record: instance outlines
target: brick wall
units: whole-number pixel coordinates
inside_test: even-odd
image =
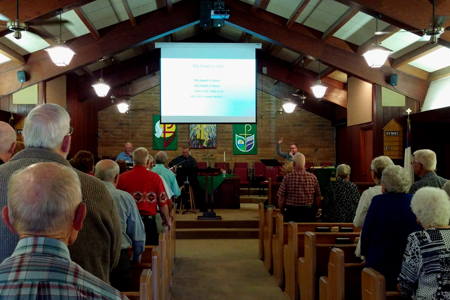
[[[306,161],[313,161],[315,147],[319,148],[315,159],[316,165],[323,161],[335,161],[334,132],[331,122],[318,116],[303,110],[288,114],[278,112],[282,104],[281,100],[258,90],[257,96],[258,102],[258,134],[257,139],[258,155],[232,155],[232,125],[227,125],[218,124],[217,129],[217,149],[193,149],[190,154],[198,161],[207,161],[204,155],[214,155],[210,159],[211,163],[223,161],[223,151],[226,151],[226,157],[232,168],[235,162],[252,162],[257,161],[261,158],[276,158],[283,162],[282,157],[276,156],[276,144],[281,135],[284,139],[281,150],[288,153],[290,141],[296,141],[299,145],[299,151],[306,155]],[[120,114],[115,105],[98,112],[98,131],[100,135],[98,143],[98,156],[114,156],[123,151],[124,144],[129,140],[135,148],[142,146],[147,148],[153,156],[158,152],[152,149],[152,134],[153,130],[152,116],[159,114],[159,101],[160,91],[159,86],[134,97],[128,114]],[[189,136],[188,131],[189,125],[181,123],[178,127],[178,151],[167,151],[170,160],[181,154],[181,147],[188,146]]]

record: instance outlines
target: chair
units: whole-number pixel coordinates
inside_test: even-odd
[[[219,168],[225,170],[228,175],[230,172],[229,164],[227,161],[226,163],[222,162],[216,162],[215,164],[215,168]]]
[[[319,165],[324,166],[332,166],[333,165],[332,162],[321,162],[321,164]]]
[[[247,186],[248,188],[248,195],[250,195],[250,184],[248,180],[248,169],[246,168],[235,168],[234,171],[234,175],[236,175],[240,177],[240,186],[243,187]]]
[[[262,187],[261,186],[261,182],[266,181],[268,177],[266,177],[266,166],[261,162],[255,162],[254,165],[254,179],[258,186],[259,190],[259,195],[261,196]]]
[[[313,165],[313,162],[306,162],[305,165],[305,170],[306,170],[310,169]]]
[[[279,177],[279,173],[281,168],[282,167],[276,166],[271,168],[273,169],[270,172],[270,168],[266,168],[266,180],[260,183],[260,186],[263,190],[267,185],[268,187],[268,180],[269,176],[272,180],[272,184],[273,183],[277,182],[277,178]]]
[[[207,168],[207,162],[197,162],[197,166],[199,169],[203,169]]]
[[[235,170],[237,168],[243,168],[248,169],[248,163],[244,162],[236,162],[234,166]]]

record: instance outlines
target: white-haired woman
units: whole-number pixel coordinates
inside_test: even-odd
[[[385,276],[387,290],[395,290],[397,285],[397,277],[401,269],[401,262],[406,245],[408,235],[413,232],[423,230],[423,228],[418,224],[410,206],[412,195],[406,193],[411,185],[408,173],[401,166],[390,166],[383,171],[381,181],[383,194],[374,197],[368,211],[361,235],[361,255],[364,255],[366,259],[366,266],[376,270]]]
[[[337,177],[336,175],[336,181],[330,182],[327,187],[323,201],[322,208],[323,220],[326,222],[352,222],[358,205],[360,196],[359,191],[356,185],[349,181],[351,170],[350,165],[342,164],[336,168]]]
[[[408,242],[404,253],[402,269],[398,278],[399,282],[399,288],[404,296],[411,297],[414,299],[450,299],[450,226],[448,225],[450,217],[450,205],[449,198],[445,191],[438,188],[430,187],[425,187],[418,190],[415,194],[411,202],[411,209],[417,218],[417,222],[422,225],[425,230],[412,233],[408,236]]]

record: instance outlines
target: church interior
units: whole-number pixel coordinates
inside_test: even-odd
[[[201,212],[176,215],[177,225],[167,242],[174,250],[167,257],[171,271],[154,300],[207,298],[216,299],[377,299],[364,294],[364,289],[380,278],[369,272],[364,273],[360,261],[346,260],[344,264],[355,264],[355,269],[347,269],[341,286],[328,263],[328,259],[345,259],[354,248],[335,253],[323,245],[335,244],[327,241],[317,245],[317,274],[307,275],[308,262],[300,260],[308,255],[307,248],[312,238],[304,233],[318,229],[279,221],[277,193],[282,178],[266,169],[256,177],[256,164],[262,159],[277,159],[282,165],[286,160],[277,155],[277,144],[282,136],[281,151],[288,152],[290,143],[297,143],[299,152],[305,156],[306,164],[318,174],[343,164],[351,166],[350,181],[356,184],[360,193],[375,185],[370,172],[372,159],[383,155],[391,157],[395,165],[405,166],[405,149],[409,144],[412,152],[422,149],[432,149],[437,155],[436,175],[450,179],[450,141],[445,138],[450,130],[450,26],[450,0],[242,0],[208,1],[209,5],[221,4],[225,17],[211,20],[210,11],[202,12],[202,0],[74,0],[44,1],[0,0],[0,120],[8,123],[20,133],[28,113],[39,104],[50,103],[61,105],[70,114],[73,130],[68,160],[81,150],[88,150],[96,159],[115,158],[129,141],[135,147],[146,147],[153,156],[161,149],[155,147],[154,117],[161,114],[161,50],[156,43],[187,43],[262,44],[255,54],[256,95],[255,152],[245,155],[236,155],[233,123],[217,123],[214,147],[191,148],[190,123],[177,124],[177,138],[174,147],[164,150],[171,160],[180,155],[183,148],[190,147],[190,155],[205,168],[226,162],[229,176],[235,174],[236,164],[246,163],[247,173],[238,180],[226,179],[227,186],[214,194],[223,221],[196,221]],[[55,65],[47,50],[62,43],[75,53],[68,64]],[[370,66],[363,55],[376,46],[389,50],[387,59],[377,66]],[[354,232],[339,232],[342,238],[357,244],[361,230],[351,223],[328,227],[336,231],[351,226]],[[93,87],[100,79],[111,88],[100,98]],[[311,88],[319,82],[327,88],[325,94],[317,98]],[[287,101],[297,106],[290,114],[282,107]],[[124,114],[117,106],[124,103],[128,105]],[[327,255],[327,262],[319,261],[319,256]],[[389,132],[396,132],[396,136],[388,138]],[[195,201],[204,197],[203,190]],[[173,89],[177,89],[178,83],[173,81]],[[209,17],[208,26],[202,23]]]

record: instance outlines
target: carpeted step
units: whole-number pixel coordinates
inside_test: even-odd
[[[205,220],[200,221],[198,220],[177,220],[176,226],[178,231],[180,229],[190,229],[199,228],[203,229],[222,228],[226,229],[235,228],[250,228],[257,229],[259,225],[259,220],[213,220],[215,221]]]
[[[250,228],[206,228],[201,229],[197,228],[193,229],[181,229],[178,227],[179,223],[177,221],[176,239],[258,239],[258,229]]]
[[[268,199],[267,196],[261,196],[263,197],[257,196],[245,196],[241,195],[240,198],[240,203],[262,203],[266,201]]]

